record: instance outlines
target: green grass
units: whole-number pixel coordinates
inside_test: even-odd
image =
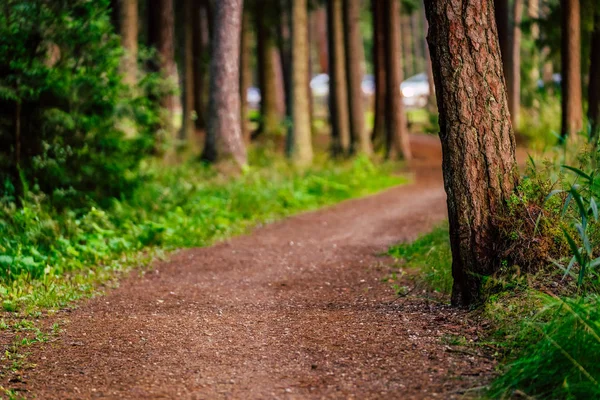
[[[431,290],[437,291],[443,294],[450,294],[452,287],[451,256],[447,222],[435,228],[431,232],[421,236],[416,240],[410,243],[403,243],[392,247],[388,250],[388,254],[399,260],[403,260],[403,266],[407,268],[415,268],[419,269],[419,278],[423,280]]]
[[[44,195],[29,195],[22,209],[17,209],[11,204],[0,204],[0,288],[1,304],[5,311],[34,314],[38,311],[62,307],[79,298],[94,293],[101,285],[114,286],[120,273],[133,266],[146,264],[164,251],[178,248],[206,246],[219,239],[242,233],[259,223],[269,222],[300,211],[314,209],[350,198],[365,195],[406,181],[404,177],[392,176],[390,165],[376,166],[364,157],[342,163],[333,163],[321,157],[310,170],[296,170],[281,158],[263,154],[254,157],[252,169],[240,176],[227,178],[212,168],[193,163],[179,167],[165,168],[159,164],[146,166],[145,182],[136,190],[132,198],[125,200],[114,199],[112,205],[104,210],[96,206],[81,210],[55,210]]]

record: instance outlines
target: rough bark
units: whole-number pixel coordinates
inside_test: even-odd
[[[314,30],[318,39],[316,42],[317,46],[318,61],[319,65],[320,73],[329,73],[328,44],[327,40],[323,40],[327,34],[327,15],[325,7],[318,7],[313,14],[314,26]]]
[[[400,89],[400,85],[403,79],[402,72],[402,57],[400,27],[400,5],[399,0],[383,0],[385,9],[386,45],[386,67],[387,71],[386,102],[386,156],[402,158],[409,161],[412,157],[409,141],[406,117],[404,113],[403,104],[402,93]]]
[[[330,120],[332,132],[332,150],[334,155],[345,154],[349,154],[351,142],[350,135],[350,126],[348,110],[348,96],[346,75],[343,20],[343,0],[329,0],[327,14],[328,18],[329,62],[330,76],[329,85],[329,100]]]
[[[582,89],[581,74],[581,42],[580,19],[580,4],[579,0],[561,0],[562,33],[561,40],[562,47],[561,52],[562,79],[561,83],[562,87],[562,112],[561,141],[565,140],[567,136],[579,132],[583,127]]]
[[[247,164],[247,156],[241,132],[240,113],[239,70],[239,59],[242,11],[242,0],[220,0],[214,4],[214,25],[210,69],[209,120],[205,146],[202,158],[207,161],[214,162],[233,160],[238,166],[243,167]]]
[[[588,117],[591,128],[591,135],[597,138],[600,133],[600,5],[596,5],[594,21],[594,25],[591,42],[589,79],[588,94]]]
[[[452,268],[454,283],[452,294],[452,304],[456,306],[468,306],[481,300],[481,277],[493,274],[499,266],[500,259],[495,246],[498,239],[498,232],[495,217],[502,209],[515,187],[518,179],[515,157],[515,142],[508,109],[506,91],[502,74],[502,62],[493,10],[493,0],[426,0],[429,29],[428,41],[430,46],[440,119],[440,137],[442,141],[444,182],[447,195],[451,245],[453,260]]]
[[[346,72],[348,92],[348,102],[350,129],[353,150],[368,155],[372,155],[372,148],[370,136],[365,126],[365,120],[364,99],[362,88],[364,53],[362,38],[360,31],[360,2],[349,0],[344,0],[344,13]]]
[[[194,136],[194,110],[195,106],[194,93],[195,88],[194,81],[194,51],[193,32],[194,28],[193,23],[193,13],[197,10],[193,0],[183,0],[182,6],[183,6],[182,20],[183,28],[183,55],[182,70],[183,74],[182,85],[182,103],[183,109],[182,124],[180,132],[180,139],[190,145]]]
[[[510,69],[504,72],[507,77],[506,82],[507,86],[510,85],[507,89],[508,97],[508,104],[511,116],[512,126],[516,129],[518,126],[518,122],[520,106],[520,89],[521,81],[520,68],[521,32],[521,26],[523,10],[523,0],[514,0],[513,5],[513,19],[511,49],[511,57],[508,64]]]
[[[253,135],[255,137],[263,133],[268,135],[277,133],[280,129],[281,121],[277,109],[277,91],[275,77],[275,66],[273,54],[276,48],[276,44],[271,24],[264,10],[268,5],[266,0],[256,1],[256,8],[255,13],[256,21],[257,43],[257,66],[261,99],[260,108],[261,114],[261,118],[259,126],[257,130]]]
[[[373,54],[372,54],[374,70],[375,89],[374,110],[374,122],[372,138],[376,146],[384,141],[385,135],[385,129],[386,75],[386,52],[385,48],[386,44],[385,33],[386,33],[385,24],[385,9],[381,0],[371,0],[371,7],[373,30]]]
[[[122,45],[125,51],[122,62],[121,67],[124,74],[124,83],[134,86],[137,82],[137,66],[138,44],[138,0],[120,0],[119,8],[120,14],[120,32]]]
[[[310,102],[306,95],[309,83],[308,78],[309,51],[308,44],[308,23],[307,0],[292,0],[291,18],[291,52],[292,56],[291,65],[291,112],[292,126],[290,131],[292,147],[291,154],[294,163],[301,166],[309,165],[312,161],[313,156],[311,132],[310,109]]]
[[[244,6],[242,21],[242,29],[240,49],[240,90],[241,108],[240,108],[242,136],[247,144],[250,142],[250,131],[248,123],[248,112],[247,93],[252,81],[252,76],[251,59],[253,35],[252,15],[248,8]]]

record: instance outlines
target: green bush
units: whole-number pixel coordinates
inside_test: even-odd
[[[142,76],[139,88],[130,88],[123,84],[119,68],[122,52],[119,38],[113,31],[109,16],[109,0],[9,0],[3,3],[0,15],[0,184],[0,197],[22,196],[27,187],[52,195],[57,204],[67,197],[71,204],[85,195],[98,199],[130,193],[137,179],[136,173],[140,159],[152,148],[153,136],[151,130],[157,121],[158,109],[145,95],[157,88],[157,78],[152,75]],[[128,138],[118,127],[118,121],[126,118],[131,121],[137,134]]]

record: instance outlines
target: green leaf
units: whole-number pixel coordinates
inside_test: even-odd
[[[589,239],[582,224],[576,222],[575,226],[579,233],[580,237],[583,241],[584,247],[588,254],[592,254],[591,245]]]
[[[557,194],[564,192],[564,190],[560,189],[556,189],[554,190],[553,190],[548,194],[544,200],[544,203],[550,199],[552,197]]]
[[[577,168],[566,165],[562,165],[563,168],[570,170],[580,176],[584,178],[590,182],[591,184],[592,180],[592,177],[581,170]]]
[[[592,196],[590,199],[590,209],[591,209],[594,216],[596,222],[598,222],[599,217],[598,216],[598,209],[597,204]]]
[[[563,232],[572,251],[576,259],[580,266],[583,266],[584,261],[580,251],[580,249],[565,228],[562,228]]]

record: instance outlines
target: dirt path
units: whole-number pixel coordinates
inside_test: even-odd
[[[69,322],[58,340],[41,348],[29,359],[38,366],[21,377],[30,395],[43,399],[92,398],[154,399],[159,398],[211,399],[216,398],[453,398],[493,368],[492,362],[449,351],[439,339],[450,332],[464,334],[464,314],[423,300],[391,303],[395,294],[381,279],[388,271],[387,260],[375,256],[393,242],[412,239],[445,217],[445,197],[438,168],[420,177],[418,184],[395,188],[372,197],[348,201],[331,208],[294,217],[209,248],[180,251],[167,262],[157,264],[155,271],[126,280],[120,288],[86,303],[68,315]]]

